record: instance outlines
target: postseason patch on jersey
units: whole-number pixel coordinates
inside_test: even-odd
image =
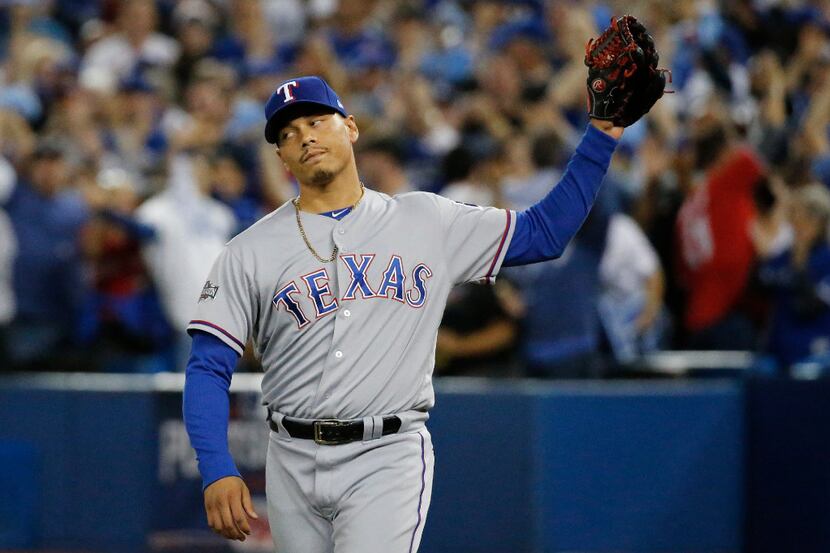
[[[212,300],[215,299],[219,286],[212,284],[209,279],[205,284],[199,297],[199,302],[210,299]]]

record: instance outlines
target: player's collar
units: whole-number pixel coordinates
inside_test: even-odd
[[[353,209],[351,205],[346,207],[342,208],[321,213],[318,215],[329,217],[335,220],[340,220],[350,213]]]

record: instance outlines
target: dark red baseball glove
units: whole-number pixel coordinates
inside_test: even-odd
[[[589,115],[594,118],[611,121],[617,126],[627,127],[642,117],[665,92],[668,71],[658,68],[659,57],[652,38],[642,24],[634,16],[626,15],[618,18],[612,18],[610,25],[599,38],[589,40],[586,46],[585,64],[589,69],[587,82]]]

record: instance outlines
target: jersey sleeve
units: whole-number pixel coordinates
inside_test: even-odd
[[[478,281],[494,282],[502,263],[515,226],[516,215],[514,211],[489,207],[480,207],[456,202],[440,196],[436,196],[442,228],[442,241],[445,259],[453,282],[458,283]]]
[[[249,280],[245,272],[243,265],[230,248],[226,246],[215,262],[197,301],[196,314],[187,327],[189,334],[197,330],[211,334],[232,348],[241,356],[247,341],[251,334],[254,318],[254,298]]]

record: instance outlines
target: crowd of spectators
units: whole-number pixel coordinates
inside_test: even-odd
[[[359,125],[358,166],[365,185],[391,195],[416,189],[436,192],[463,202],[522,210],[542,198],[558,180],[586,125],[584,46],[617,12],[637,14],[653,34],[664,66],[673,73],[672,89],[645,119],[626,130],[593,213],[560,260],[504,270],[496,286],[465,285],[452,292],[437,343],[437,374],[531,375],[549,377],[598,377],[660,349],[755,350],[780,366],[830,357],[830,134],[830,2],[823,0],[570,1],[558,0],[3,0],[0,9],[0,366],[7,369],[155,371],[181,369],[188,341],[184,330],[213,259],[227,240],[295,195],[297,188],[262,136],[262,106],[281,80],[301,74],[321,75],[338,91]]]

